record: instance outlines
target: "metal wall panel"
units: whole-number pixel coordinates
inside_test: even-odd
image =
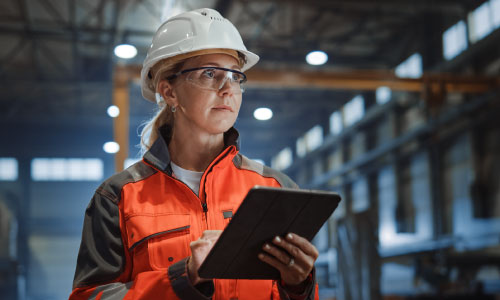
[[[28,237],[29,261],[27,272],[27,294],[30,299],[40,299],[49,300],[67,299],[72,289],[72,282],[76,265],[76,260],[80,244],[81,232],[85,210],[99,182],[70,182],[66,181],[54,182],[31,182],[30,224]]]
[[[355,213],[361,212],[370,209],[370,198],[368,186],[368,182],[366,177],[363,176],[358,179],[354,181],[351,187],[352,191],[352,205],[351,210]]]
[[[35,235],[31,235],[28,242],[30,249],[30,262],[27,277],[27,294],[30,300],[40,299],[49,300],[54,300],[67,299],[72,289],[72,282],[75,270],[77,253],[80,243],[80,236]]]

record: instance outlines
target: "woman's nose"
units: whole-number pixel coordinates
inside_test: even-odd
[[[232,82],[231,84],[231,80],[228,80],[228,77],[224,77],[219,86],[219,92],[218,90],[219,95],[229,95],[234,93],[233,88],[234,88]]]

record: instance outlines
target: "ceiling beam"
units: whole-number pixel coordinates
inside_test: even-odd
[[[500,77],[470,76],[466,76],[450,74],[428,73],[417,79],[405,78],[399,78],[391,71],[373,71],[369,70],[359,71],[327,72],[310,72],[294,70],[279,71],[254,68],[246,72],[249,79],[247,85],[252,87],[283,88],[315,88],[349,90],[375,90],[382,86],[386,86],[394,90],[415,92],[430,91],[438,91],[468,93],[479,93],[496,88],[500,87]]]
[[[325,71],[278,70],[263,69],[254,67],[246,72],[248,80],[245,86],[256,88],[300,89],[315,88],[337,90],[375,90],[382,86],[387,86],[393,90],[414,92],[431,91],[460,92],[458,93],[480,93],[500,87],[500,77],[496,76],[467,75],[459,75],[448,73],[424,73],[422,77],[417,79],[397,77],[393,71],[389,70]],[[121,72],[126,72],[128,77],[136,81],[140,81],[140,72],[142,66],[136,65],[129,65]],[[55,80],[54,84],[59,81]]]
[[[67,27],[59,27],[51,25],[36,28],[26,28],[18,27],[18,28],[2,25],[0,28],[0,35],[13,35],[34,38],[34,37],[47,39],[62,40],[71,40],[75,30],[77,30],[78,34],[77,36],[79,41],[84,41],[87,34],[88,35],[112,35],[116,33],[113,27],[102,28],[85,26]],[[127,30],[127,34],[142,37],[152,37],[155,32],[140,30]],[[101,44],[107,45],[106,41],[101,42]],[[112,18],[115,20],[116,16]],[[117,21],[113,21],[114,24]]]
[[[62,14],[58,10],[50,1],[46,0],[39,0],[39,2],[49,14],[53,19],[54,23],[58,24],[58,26],[63,27],[68,27],[69,25],[64,18]]]
[[[276,7],[275,3],[271,3],[268,7],[265,12],[255,26],[253,33],[247,42],[247,43],[250,49],[254,43],[259,39],[264,29],[271,23],[273,15],[274,15],[276,11]]]
[[[424,11],[428,11],[439,12],[448,15],[458,15],[463,16],[470,7],[473,7],[484,1],[478,0],[463,1],[445,0],[438,1],[430,0],[412,1],[414,0],[380,0],[376,1],[370,0],[359,0],[355,1],[347,0],[328,0],[330,1],[316,0],[305,1],[299,0],[280,0],[277,2],[287,3],[291,3],[302,6],[317,7],[324,9],[351,11],[372,11],[381,12],[404,13],[416,13]],[[268,2],[268,0],[252,0],[251,3]],[[240,0],[240,2],[251,2],[248,0]]]
[[[2,77],[9,66],[11,64],[15,61],[15,59],[21,52],[28,43],[27,39],[22,38],[18,40],[18,42],[11,49],[11,50],[7,52],[7,54],[1,57],[0,58],[0,77]]]
[[[228,13],[231,7],[232,1],[230,0],[218,0],[216,4],[215,5],[214,9],[218,11],[221,15],[226,16]]]

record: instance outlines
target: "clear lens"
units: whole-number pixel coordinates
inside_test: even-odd
[[[240,85],[245,81],[245,76],[240,73],[230,71],[226,69],[212,68],[204,68],[189,70],[186,75],[186,80],[195,85],[201,88],[210,90],[219,91],[226,84],[230,84],[231,90],[235,93],[242,93],[244,88]]]

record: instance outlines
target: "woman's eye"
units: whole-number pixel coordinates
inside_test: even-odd
[[[211,69],[207,69],[203,71],[202,75],[206,78],[214,78],[215,76],[215,70]]]

